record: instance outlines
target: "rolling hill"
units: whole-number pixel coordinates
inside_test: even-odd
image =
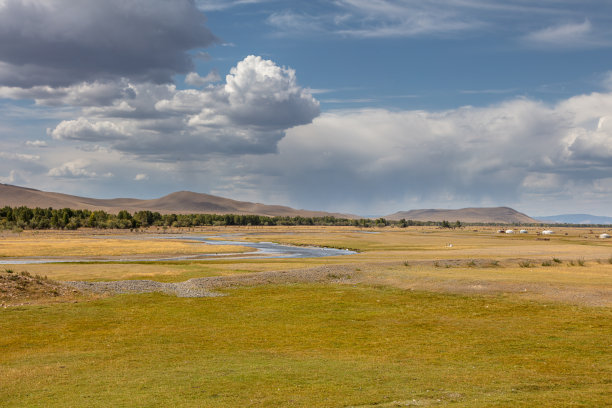
[[[270,205],[234,200],[217,196],[186,191],[175,192],[160,198],[147,200],[128,198],[104,199],[96,199],[51,192],[4,184],[0,184],[0,207],[9,206],[13,207],[22,206],[48,208],[68,208],[77,209],[100,210],[115,214],[122,210],[133,212],[147,210],[164,214],[171,213],[181,213],[250,214],[268,216],[293,216],[314,217],[333,216],[341,218],[360,218],[354,215],[295,209],[286,206]]]
[[[490,208],[467,208],[451,210],[452,209],[422,209],[407,211],[401,211],[384,217],[390,220],[398,220],[402,219],[420,221],[441,221],[445,220],[452,222],[458,220],[462,222],[469,223],[475,222],[490,223],[519,224],[517,223],[538,223],[540,222],[509,207],[492,207]]]
[[[314,217],[333,216],[339,218],[361,218],[355,215],[298,209],[285,206],[240,201],[212,195],[187,191],[175,192],[159,198],[146,200],[130,198],[98,199],[44,191],[0,183],[0,207],[9,206],[13,207],[22,206],[48,208],[63,208],[101,210],[115,214],[122,210],[133,212],[147,210],[164,214],[178,213],[250,214],[268,216],[293,216]],[[424,209],[398,212],[384,217],[390,220],[409,219],[419,221],[450,221],[494,223],[536,223],[540,222],[524,214],[507,207],[497,207],[493,208],[467,208],[455,210],[437,209]]]

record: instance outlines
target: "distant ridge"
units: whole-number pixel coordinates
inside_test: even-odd
[[[451,210],[452,209],[422,209],[407,211],[401,211],[384,217],[390,220],[398,220],[402,219],[420,221],[441,221],[446,220],[450,222],[459,221],[467,223],[500,223],[507,224],[530,223],[538,223],[540,222],[526,215],[508,207],[491,207],[487,208],[467,208]]]
[[[598,216],[587,214],[560,214],[562,215],[548,216],[544,216],[534,217],[546,223],[557,223],[580,224],[612,224],[612,217],[602,216]]]
[[[62,208],[100,210],[115,214],[122,210],[133,212],[145,210],[166,214],[173,213],[179,214],[200,213],[258,215],[266,216],[313,217],[333,216],[337,218],[360,218],[354,215],[295,209],[284,206],[239,201],[207,194],[182,191],[172,193],[160,198],[147,200],[128,198],[104,199],[97,199],[43,191],[0,183],[0,207],[8,206],[15,207],[22,206],[48,208]]]

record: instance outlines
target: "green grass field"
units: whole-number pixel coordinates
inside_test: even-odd
[[[0,321],[2,364],[0,379],[3,406],[218,406],[293,406],[297,407],[370,406],[417,401],[420,405],[451,404],[455,406],[605,406],[612,397],[612,310],[520,301],[505,297],[476,297],[404,291],[379,287],[316,285],[262,287],[233,290],[224,298],[184,299],[160,295],[120,296],[91,302],[4,310]]]
[[[413,231],[355,235],[334,229],[277,235],[279,239],[305,244],[320,241],[363,247],[360,255],[325,259],[193,262],[141,264],[115,264],[27,265],[27,269],[37,273],[49,272],[57,278],[124,279],[132,272],[139,277],[176,282],[190,277],[239,274],[330,264],[350,271],[351,279],[345,282],[272,284],[223,290],[225,297],[183,298],[159,294],[119,295],[85,301],[0,307],[0,407],[146,407],[169,406],[194,407],[388,407],[411,406],[496,407],[603,407],[612,404],[612,307],[607,303],[612,285],[612,264],[608,263],[611,247],[576,233],[545,242],[513,238],[505,240],[477,232]],[[451,255],[432,257],[431,252],[449,253],[442,245],[450,240],[456,244]],[[557,253],[563,261],[546,267],[534,260],[549,259]],[[530,267],[520,267],[514,257],[530,256]],[[585,258],[584,267],[568,261]],[[492,253],[500,262],[490,263]]]

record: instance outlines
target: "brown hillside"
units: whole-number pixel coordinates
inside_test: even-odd
[[[538,223],[538,221],[509,207],[493,207],[489,208],[467,208],[454,210],[444,209],[423,209],[407,211],[401,211],[384,217],[391,220],[398,220],[402,219],[420,221],[441,221],[446,220],[452,222],[458,220],[462,222],[471,223],[473,222],[515,224],[522,223]]]
[[[204,213],[227,214],[250,214],[270,216],[296,216],[313,217],[332,216],[344,218],[359,218],[353,215],[294,209],[289,207],[239,201],[211,195],[184,191],[176,192],[157,199],[145,200],[128,198],[106,199],[96,199],[43,191],[22,187],[0,184],[0,207],[7,206],[15,207],[20,206],[48,208],[63,208],[101,210],[115,214],[124,209],[133,212],[146,210],[163,213]]]

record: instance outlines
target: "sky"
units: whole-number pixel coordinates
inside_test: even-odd
[[[533,216],[576,212],[612,216],[612,2],[601,0],[294,0],[79,0],[0,0],[0,182],[50,191],[101,198],[156,198],[182,189],[234,199],[362,215],[384,215],[412,209],[508,206]]]

